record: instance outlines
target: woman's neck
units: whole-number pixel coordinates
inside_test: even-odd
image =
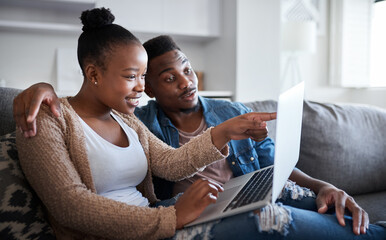
[[[93,91],[86,91],[82,86],[82,89],[73,97],[69,98],[69,100],[68,100],[70,104],[78,115],[83,119],[88,118],[93,118],[101,120],[105,120],[111,118],[110,116],[111,108],[108,107],[99,101],[97,97],[91,92]]]

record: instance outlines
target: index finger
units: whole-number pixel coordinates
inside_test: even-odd
[[[252,118],[253,120],[266,121],[270,121],[276,119],[277,115],[277,113],[275,112],[267,113],[269,112],[253,112],[252,114],[251,112]]]

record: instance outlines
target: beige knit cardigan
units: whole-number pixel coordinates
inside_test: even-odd
[[[48,213],[49,220],[54,229],[57,239],[158,239],[174,236],[176,225],[175,207],[161,207],[155,208],[134,206],[119,202],[97,195],[90,168],[85,145],[85,138],[82,126],[75,112],[65,97],[61,100],[61,117],[54,118],[47,106],[43,106],[37,117],[37,135],[29,139],[24,138],[21,133],[17,133],[17,144],[21,166],[29,182],[42,201]],[[125,123],[136,131],[148,161],[148,169],[146,177],[136,188],[152,203],[156,201],[152,181],[152,174],[172,181],[179,180],[192,175],[204,166],[209,164],[228,155],[228,146],[220,152],[212,143],[210,129],[180,148],[175,149],[164,143],[152,134],[133,114],[129,115],[117,113]],[[130,160],[130,156],[126,157]]]

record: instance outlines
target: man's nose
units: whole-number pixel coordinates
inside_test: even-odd
[[[184,89],[189,87],[192,83],[192,81],[188,76],[182,75],[180,78],[180,80],[179,85],[180,89]]]

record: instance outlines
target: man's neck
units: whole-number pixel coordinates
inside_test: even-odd
[[[199,127],[203,117],[203,111],[202,107],[199,107],[198,109],[194,111],[184,112],[183,111],[177,112],[164,112],[171,121],[176,128],[182,131],[187,132],[193,132]]]

